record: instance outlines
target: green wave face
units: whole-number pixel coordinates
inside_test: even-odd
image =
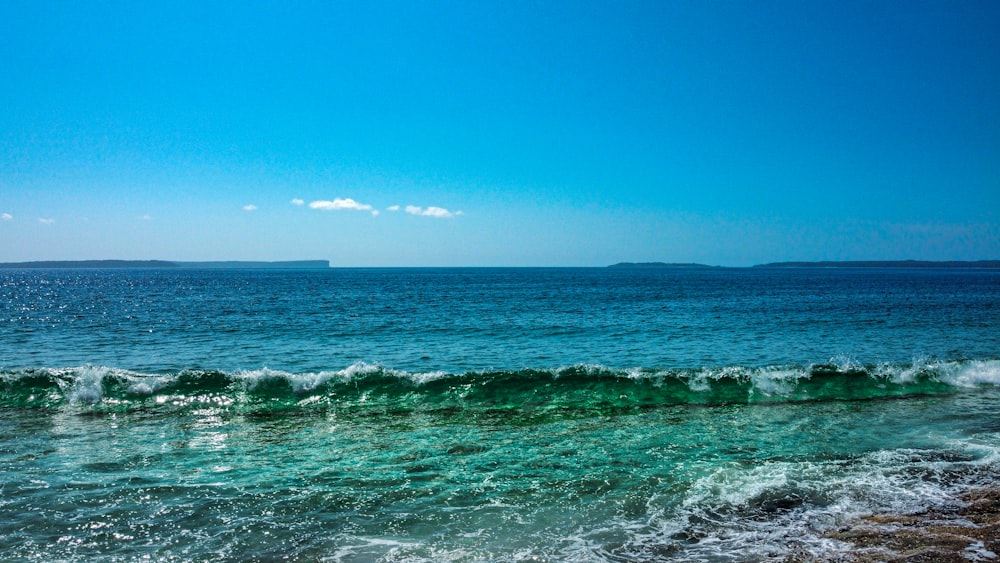
[[[632,369],[624,370],[593,366],[577,366],[548,370],[410,373],[361,363],[339,371],[298,374],[265,369],[239,372],[189,370],[160,376],[101,366],[12,370],[0,372],[0,407],[71,409],[86,411],[171,413],[210,408],[225,412],[252,414],[331,412],[350,417],[399,417],[417,414],[433,415],[449,422],[501,422],[509,424],[537,423],[557,419],[615,415],[668,406],[866,400],[951,393],[961,389],[1000,385],[1000,360],[972,360],[902,365],[834,365],[710,368],[679,370]]]

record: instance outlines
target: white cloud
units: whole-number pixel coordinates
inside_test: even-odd
[[[3,221],[8,221],[13,219],[12,215],[8,213],[2,213],[4,214],[0,215],[0,219],[5,220]]]
[[[243,206],[242,210],[250,212],[254,211],[258,209],[256,205],[250,204]]]
[[[387,208],[388,211],[395,212],[399,210],[401,206],[397,205],[393,205]]]
[[[147,221],[152,220],[152,216],[148,214],[144,214],[146,215],[141,216],[141,219]]]
[[[332,201],[324,200],[320,200],[309,203],[309,207],[313,209],[324,210],[348,210],[371,211],[373,206],[360,203],[350,198],[336,198]]]
[[[378,216],[380,213],[380,211],[376,209],[373,209],[371,212],[372,216]]]
[[[404,212],[414,215],[438,218],[451,218],[455,216],[462,215],[462,211],[451,212],[447,209],[435,206],[431,206],[424,208],[412,205],[407,205]]]
[[[292,205],[301,206],[305,203],[303,199],[297,198],[293,198],[290,202]]]
[[[38,219],[39,223],[46,225],[50,225],[54,223],[55,221],[54,219],[48,218],[40,218]]]

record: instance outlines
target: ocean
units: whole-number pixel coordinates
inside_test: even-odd
[[[958,507],[964,493],[1000,483],[1000,270],[792,268],[331,269],[315,270],[0,269],[0,561],[757,561],[848,556],[856,547],[831,534],[872,513],[915,514]],[[970,545],[969,559],[988,559],[993,552]]]

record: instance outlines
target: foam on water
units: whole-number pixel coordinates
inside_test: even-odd
[[[953,362],[940,364],[937,366],[941,373],[941,379],[950,385],[973,388],[983,386],[1000,386],[1000,360],[972,360],[972,361],[957,363]]]
[[[913,514],[953,506],[960,494],[977,485],[975,475],[984,472],[995,477],[1000,468],[993,453],[983,458],[980,445],[964,441],[953,441],[954,455],[944,460],[935,452],[909,450],[873,452],[852,460],[787,462],[777,461],[752,465],[733,462],[711,469],[692,483],[676,511],[669,508],[655,512],[648,521],[634,523],[630,528],[639,530],[620,551],[639,557],[653,546],[672,546],[669,558],[683,560],[739,561],[756,558],[783,557],[793,552],[828,558],[851,550],[854,546],[824,535],[845,524],[872,513]]]
[[[440,370],[414,372],[389,368],[375,363],[358,362],[339,370],[297,373],[267,368],[237,371],[188,370],[162,374],[143,373],[104,365],[0,371],[0,402],[13,406],[31,404],[127,408],[148,406],[150,397],[157,404],[177,403],[163,400],[164,393],[185,403],[198,395],[222,397],[230,404],[286,405],[287,401],[303,406],[355,405],[377,399],[387,406],[399,398],[412,408],[496,408],[518,409],[518,404],[587,410],[641,408],[681,404],[724,404],[873,399],[967,391],[1000,386],[1000,359],[950,361],[918,360],[911,364],[861,365],[851,361],[806,366],[712,367],[693,369],[632,368],[620,369],[594,364],[511,371],[472,371],[458,374]]]

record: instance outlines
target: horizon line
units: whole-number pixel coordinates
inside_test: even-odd
[[[88,259],[84,260],[40,260],[9,262],[0,262],[0,268],[7,269],[236,269],[439,269],[454,268],[458,269],[493,268],[568,268],[665,269],[730,269],[773,268],[864,268],[879,267],[894,268],[907,267],[1000,269],[1000,260],[992,259],[966,260],[920,260],[912,259],[890,260],[837,260],[768,262],[749,265],[713,265],[690,262],[619,262],[614,264],[590,265],[380,265],[332,265],[329,259],[288,260],[174,260],[152,259],[148,260],[132,259]]]

